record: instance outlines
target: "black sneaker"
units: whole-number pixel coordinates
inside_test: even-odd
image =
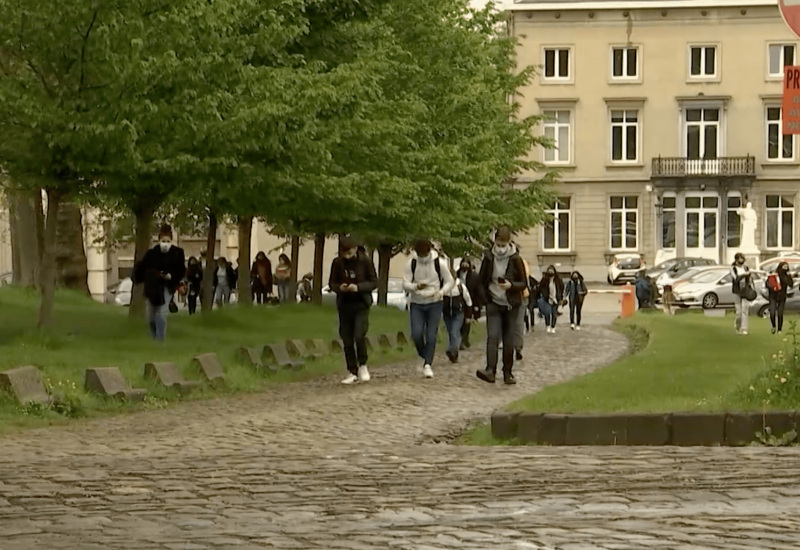
[[[517,383],[515,379],[512,374],[504,374],[504,384],[509,385],[514,385]]]
[[[519,350],[517,350],[515,356],[516,360],[518,360],[519,361],[523,359],[523,356],[521,351]]]
[[[481,380],[488,383],[495,383],[496,380],[495,373],[494,373],[488,369],[483,369],[485,370],[480,370],[476,371],[476,376]]]
[[[774,334],[777,332],[775,327],[772,327],[771,331],[773,335]]]

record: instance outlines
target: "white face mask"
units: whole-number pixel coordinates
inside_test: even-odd
[[[496,244],[494,248],[498,255],[504,255],[508,253],[510,249],[510,246],[511,245],[507,244],[502,246],[497,245]]]
[[[168,241],[163,241],[159,243],[160,248],[162,252],[168,252],[172,246],[172,243]]]

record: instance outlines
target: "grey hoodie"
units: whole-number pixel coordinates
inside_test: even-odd
[[[492,247],[491,252],[494,258],[494,269],[489,287],[489,291],[493,302],[500,306],[509,307],[506,291],[501,288],[498,283],[498,278],[504,278],[507,272],[509,259],[518,252],[515,246],[512,242],[505,254],[499,254],[495,246]]]

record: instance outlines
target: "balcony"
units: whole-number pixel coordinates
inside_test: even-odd
[[[751,156],[744,157],[726,157],[711,159],[692,159],[676,157],[657,157],[652,160],[652,170],[651,177],[656,178],[718,177],[755,177],[755,158]]]

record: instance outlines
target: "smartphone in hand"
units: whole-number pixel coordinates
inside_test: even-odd
[[[506,279],[504,278],[498,278],[497,282],[499,283],[497,284],[502,284],[506,283]]]

